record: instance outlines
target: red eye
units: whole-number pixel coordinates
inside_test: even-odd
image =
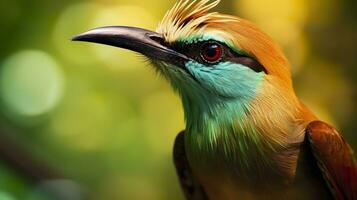
[[[213,63],[218,61],[222,58],[223,54],[223,49],[221,45],[217,43],[211,42],[204,44],[201,50],[201,56],[206,62]]]

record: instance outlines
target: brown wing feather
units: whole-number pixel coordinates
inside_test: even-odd
[[[357,199],[357,167],[354,159],[352,150],[348,144],[336,130],[324,122],[316,121],[309,124],[307,128],[307,136],[317,163],[321,172],[331,191],[334,195],[336,199],[348,199],[350,200]]]
[[[179,178],[181,186],[187,200],[204,200],[208,199],[206,194],[201,186],[197,180],[192,173],[191,169],[188,162],[186,155],[184,139],[185,135],[184,131],[181,131],[176,138],[175,142],[173,155],[174,157],[174,161],[176,168],[177,174]]]

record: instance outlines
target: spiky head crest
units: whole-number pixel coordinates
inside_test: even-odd
[[[288,147],[291,141],[299,141],[303,139],[304,116],[305,112],[293,90],[289,64],[280,47],[266,34],[251,22],[237,17],[209,11],[218,4],[221,0],[179,0],[172,9],[168,11],[158,28],[157,32],[163,35],[167,43],[174,48],[178,46],[174,43],[184,43],[185,48],[195,47],[194,43],[199,44],[208,40],[215,40],[219,43],[223,43],[239,56],[252,58],[264,67],[264,72],[256,72],[231,62],[215,64],[212,68],[205,65],[187,65],[189,70],[193,71],[193,76],[198,78],[200,84],[196,88],[194,83],[183,81],[179,84],[183,91],[188,90],[187,94],[182,96],[186,120],[186,132],[189,155],[194,155],[192,160],[200,161],[212,155],[216,155],[236,167],[235,161],[247,161],[242,166],[247,166],[248,171],[256,166],[262,166],[251,164],[257,162],[253,158],[270,158],[275,156],[277,152]],[[283,169],[288,174],[293,171],[295,158],[284,156]],[[267,159],[263,165],[272,166],[271,160]],[[206,87],[211,93],[207,93],[202,87]],[[171,73],[177,75],[176,70]],[[211,94],[219,94],[215,96]],[[204,162],[203,166],[207,166]]]
[[[208,0],[181,0],[176,3],[172,9],[168,11],[159,25],[157,32],[163,34],[166,40],[166,42],[171,43],[179,41],[187,41],[197,39],[201,39],[207,36],[210,38],[216,38],[224,42],[230,47],[243,52],[257,59],[267,70],[268,74],[279,77],[285,87],[292,88],[290,69],[289,64],[286,58],[280,48],[270,37],[249,21],[233,16],[209,11],[219,4],[220,0],[215,0],[211,2]]]

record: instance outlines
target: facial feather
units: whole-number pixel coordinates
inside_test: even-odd
[[[275,75],[281,79],[281,84],[292,89],[291,76],[288,62],[281,49],[271,38],[252,23],[246,20],[233,16],[213,12],[209,13],[209,11],[217,5],[221,0],[216,0],[210,3],[209,0],[199,0],[197,1],[181,0],[170,10],[167,13],[159,25],[157,31],[165,36],[166,42],[170,43],[182,40],[197,40],[209,37],[213,37],[221,41],[224,40],[226,44],[238,51],[242,51],[254,57],[258,60],[266,67],[269,74]]]
[[[289,154],[291,146],[304,140],[303,130],[310,121],[316,119],[311,113],[297,98],[293,89],[289,64],[283,53],[275,42],[266,34],[249,21],[231,16],[209,11],[218,4],[219,0],[214,1],[204,0],[181,0],[165,15],[156,32],[134,27],[118,26],[102,27],[88,31],[73,38],[74,41],[83,41],[104,44],[124,48],[138,52],[149,58],[159,72],[167,79],[182,98],[186,122],[185,140],[185,147],[191,164],[206,167],[222,166],[229,167],[228,171],[241,175],[248,175],[247,178],[258,176],[264,176],[264,170],[291,173],[295,170],[296,157],[297,153]]]
[[[301,114],[300,103],[295,95],[292,84],[289,63],[280,48],[270,37],[249,21],[232,16],[208,11],[218,4],[219,0],[209,3],[209,0],[189,1],[180,1],[167,13],[157,29],[158,33],[164,34],[165,42],[169,44],[181,43],[191,45],[196,45],[201,42],[214,40],[227,46],[238,55],[246,55],[258,60],[265,68],[267,72],[255,72],[251,69],[235,63],[223,62],[208,66],[193,60],[185,63],[186,71],[193,76],[194,80],[181,70],[163,63],[160,68],[176,90],[180,93],[185,111],[188,150],[194,162],[201,160],[198,164],[206,165],[207,160],[220,158],[229,165],[240,166],[246,170],[251,169],[259,163],[260,166],[273,166],[278,162],[289,174],[294,166],[294,158],[289,158],[285,160],[279,160],[278,152],[289,147],[290,144],[302,141],[302,133],[305,123]]]

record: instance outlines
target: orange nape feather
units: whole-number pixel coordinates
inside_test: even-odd
[[[274,150],[287,148],[290,143],[298,143],[302,141],[304,136],[303,131],[309,120],[305,120],[306,116],[309,116],[310,111],[301,105],[293,89],[289,63],[278,44],[274,42],[271,38],[255,25],[248,21],[237,17],[216,12],[209,12],[221,1],[198,0],[196,1],[180,0],[172,9],[168,11],[158,28],[157,32],[163,35],[167,43],[171,43],[212,38],[224,43],[237,52],[242,52],[256,59],[263,65],[267,72],[263,82],[258,87],[255,98],[249,102],[248,114],[241,118],[234,121],[238,121],[246,127],[241,132],[248,130],[255,129],[260,138],[269,146]],[[286,173],[289,177],[293,177],[293,169],[296,163],[296,155],[285,159],[282,165]],[[254,134],[250,133],[246,135],[252,136]]]
[[[283,85],[292,91],[292,84],[289,64],[280,47],[266,34],[251,22],[234,16],[222,14],[215,12],[208,12],[220,2],[220,0],[216,0],[212,2],[209,0],[200,0],[196,1],[182,0],[177,2],[173,8],[167,12],[164,18],[159,25],[156,32],[163,34],[167,42],[171,43],[179,40],[183,38],[192,38],[192,36],[203,37],[208,35],[217,38],[222,38],[223,41],[232,48],[242,51],[255,58],[264,66],[269,74],[279,77],[282,85]]]
[[[311,122],[317,119],[309,109],[300,102],[293,89],[288,61],[279,47],[270,37],[248,21],[232,16],[209,11],[218,4],[220,0],[181,0],[167,13],[157,30],[158,33],[135,27],[106,27],[93,30],[75,37],[74,41],[87,41],[115,46],[133,50],[149,57],[160,73],[165,76],[181,97],[186,121],[186,128],[175,143],[175,163],[179,173],[182,186],[187,192],[187,197],[217,199],[235,199],[239,198],[260,199],[295,199],[303,194],[307,199],[326,199],[329,191],[338,198],[355,197],[356,167],[349,146],[336,131],[320,122]],[[205,59],[207,55],[218,55],[216,59]],[[258,70],[253,65],[259,66]]]

